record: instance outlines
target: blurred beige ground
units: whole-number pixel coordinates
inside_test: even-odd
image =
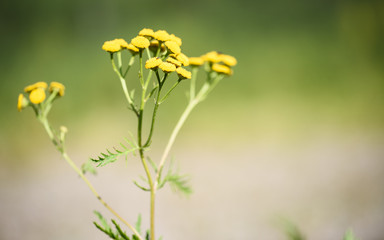
[[[78,165],[102,151],[116,145],[136,129],[136,121],[126,107],[119,83],[111,68],[108,54],[100,49],[104,41],[116,38],[132,39],[142,28],[164,29],[183,39],[182,51],[188,56],[198,56],[214,49],[234,56],[239,60],[232,77],[223,81],[204,103],[197,107],[182,130],[171,154],[179,165],[181,173],[190,174],[194,191],[190,198],[178,197],[167,188],[159,193],[157,207],[157,236],[163,235],[165,239],[285,240],[279,224],[279,218],[286,218],[298,225],[308,240],[339,239],[351,227],[360,240],[383,240],[384,204],[384,110],[384,2],[371,0],[363,1],[347,0],[343,1],[303,0],[292,1],[198,0],[187,2],[167,0],[162,1],[102,0],[51,1],[3,0],[0,4],[0,97],[0,240],[53,240],[107,239],[93,225],[93,210],[98,210],[110,217],[82,182],[59,156],[29,109],[20,113],[16,109],[17,96],[25,86],[38,81],[61,81],[67,88],[66,95],[55,103],[49,118],[55,127],[68,126],[68,151]],[[131,182],[144,174],[136,158],[130,158],[127,163],[123,160],[99,170],[98,177],[90,177],[103,197],[130,222],[135,222],[138,214],[143,213],[143,225],[148,225],[148,196],[137,189]],[[157,160],[175,122],[185,105],[185,84],[160,108],[151,157]],[[136,86],[137,69],[132,69],[128,86]]]

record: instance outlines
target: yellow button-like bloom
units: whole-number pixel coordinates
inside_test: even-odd
[[[218,73],[222,73],[227,75],[231,75],[232,73],[232,69],[229,67],[228,66],[216,63],[212,65],[212,70]]]
[[[175,54],[177,55],[181,53],[181,50],[179,46],[176,42],[172,41],[167,41],[164,43],[166,47],[170,53]]]
[[[188,66],[189,64],[189,59],[185,54],[181,53],[177,55],[176,56],[175,58],[182,63],[183,66]]]
[[[148,37],[152,37],[153,39],[154,35],[154,31],[151,29],[145,28],[141,30],[138,35],[141,36]]]
[[[28,86],[24,88],[24,91],[28,93],[38,88],[41,88],[46,89],[48,86],[46,82],[37,82],[31,85],[28,85]]]
[[[204,64],[204,59],[201,57],[190,57],[189,60],[189,64],[193,66],[199,66],[203,64]]]
[[[160,58],[154,57],[146,61],[145,68],[148,69],[156,69],[162,62],[162,60]]]
[[[128,43],[123,39],[116,39],[112,40],[119,44],[122,49],[126,49],[128,47]]]
[[[163,71],[167,73],[174,72],[176,70],[176,66],[174,64],[167,62],[162,62],[159,66],[159,68]]]
[[[138,52],[139,54],[139,49],[132,44],[128,44],[127,48],[132,54],[133,55],[137,54]]]
[[[183,45],[182,44],[182,42],[181,38],[178,37],[173,34],[171,34],[169,35],[170,39],[168,40],[176,42],[178,45],[179,46]]]
[[[209,52],[202,56],[204,59],[204,60],[208,61],[212,63],[216,63],[221,61],[221,58],[219,53],[215,51],[210,51],[212,52]]]
[[[102,47],[103,50],[111,53],[117,52],[121,50],[122,49],[119,41],[113,40],[109,41],[104,42],[103,46]]]
[[[142,36],[138,36],[136,37],[131,40],[131,44],[132,44],[136,47],[140,49],[144,49],[148,47],[149,47],[150,43],[148,39]]]
[[[237,63],[237,61],[235,57],[229,55],[223,54],[220,55],[221,61],[222,62],[226,65],[229,66],[235,66]]]
[[[17,107],[18,111],[20,111],[27,106],[28,106],[29,102],[25,97],[23,94],[19,94],[18,99]]]
[[[182,63],[174,58],[172,57],[168,57],[166,61],[173,64],[177,67],[181,67]]]
[[[65,86],[62,84],[58,82],[51,82],[50,85],[49,90],[51,93],[56,90],[57,92],[58,90],[58,95],[60,96],[64,96]]]
[[[46,97],[45,90],[42,88],[37,88],[33,90],[32,90],[29,96],[30,101],[35,104],[38,104],[44,101]]]
[[[154,33],[154,37],[156,40],[164,42],[170,40],[170,35],[164,30],[159,30]]]
[[[191,79],[192,73],[181,67],[178,67],[176,70],[177,73],[180,79]]]

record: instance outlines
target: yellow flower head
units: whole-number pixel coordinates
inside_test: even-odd
[[[24,91],[28,93],[38,88],[41,88],[46,89],[48,87],[47,83],[43,82],[37,82],[31,85],[28,85],[28,86],[24,88]]]
[[[181,53],[177,55],[176,56],[175,58],[182,63],[183,66],[188,66],[189,64],[189,59],[185,54]]]
[[[204,59],[205,60],[212,63],[216,63],[221,61],[221,58],[219,53],[215,51],[210,51],[212,52],[209,52],[202,56]]]
[[[154,35],[154,31],[151,29],[145,28],[141,30],[138,35],[141,36],[148,37],[152,37],[153,39]]]
[[[159,42],[159,41],[154,39],[150,41],[150,44],[149,48],[152,52],[156,52],[158,48],[160,43]],[[165,48],[164,44],[161,44],[161,51],[165,51],[166,48]]]
[[[116,39],[112,40],[119,44],[122,49],[126,49],[128,47],[128,43],[123,39]]]
[[[180,79],[191,79],[192,74],[190,73],[192,72],[190,72],[185,69],[181,67],[178,67],[176,70],[177,73]]]
[[[167,73],[174,72],[176,70],[176,66],[174,64],[167,62],[162,62],[159,66],[159,67],[162,71]]]
[[[203,64],[204,64],[204,59],[201,57],[190,57],[189,60],[189,64],[193,66],[199,66]]]
[[[29,96],[31,102],[35,104],[38,104],[44,101],[46,97],[45,90],[42,88],[37,88],[33,90],[32,90]]]
[[[25,97],[23,94],[19,94],[18,99],[17,107],[18,111],[20,111],[24,108],[28,106],[29,102]]]
[[[172,41],[167,41],[164,43],[166,47],[170,53],[175,54],[177,55],[181,53],[181,50],[179,46],[176,42]]]
[[[119,41],[113,40],[109,41],[104,42],[103,46],[102,47],[103,50],[111,53],[117,52],[121,50],[121,46]]]
[[[155,69],[159,67],[159,66],[162,62],[162,60],[160,58],[154,57],[146,61],[145,68],[148,69]]]
[[[137,54],[138,52],[139,54],[139,49],[132,44],[130,44],[132,43],[128,44],[127,48],[131,53],[133,55]]]
[[[164,30],[159,30],[154,33],[154,37],[156,40],[164,42],[170,40],[170,35]]]
[[[228,66],[216,63],[212,65],[212,70],[218,73],[222,73],[226,75],[231,75],[232,73],[232,69],[229,67]]]
[[[56,82],[51,82],[50,85],[49,90],[51,93],[56,90],[57,92],[58,90],[58,95],[60,96],[64,96],[65,86],[63,84]]]
[[[148,47],[149,47],[150,43],[148,39],[142,36],[138,36],[136,37],[131,40],[131,44],[132,44],[136,47],[140,49],[144,49]]]
[[[168,40],[176,42],[178,45],[179,46],[183,45],[182,44],[182,42],[181,38],[178,37],[173,34],[171,34],[169,35],[170,39]]]
[[[182,63],[177,60],[176,59],[172,57],[168,57],[166,61],[173,64],[177,67],[181,67]]]
[[[223,54],[220,55],[221,61],[222,62],[226,65],[229,66],[235,66],[237,63],[237,61],[235,57],[229,55]]]

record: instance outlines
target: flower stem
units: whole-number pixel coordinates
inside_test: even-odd
[[[75,164],[64,150],[63,143],[57,141],[57,135],[56,137],[46,117],[47,116],[39,116],[38,118],[41,123],[42,123],[52,142],[61,154],[66,161],[72,168],[81,178],[86,184],[91,191],[102,204],[116,217],[129,228],[130,228],[135,235],[141,240],[143,240],[143,239],[136,229],[124,219],[112,208],[104,201],[91,183],[88,179],[79,168]]]

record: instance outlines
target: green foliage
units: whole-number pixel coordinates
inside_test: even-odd
[[[96,169],[93,165],[93,161],[90,159],[88,159],[88,161],[84,163],[81,167],[82,173],[84,174],[88,172],[94,175],[96,175],[97,174]]]
[[[281,224],[284,232],[288,240],[305,240],[305,238],[304,236],[296,225],[290,221],[286,219],[281,219]]]
[[[169,183],[171,188],[174,192],[178,192],[183,194],[188,195],[192,193],[192,189],[190,185],[189,184],[189,177],[185,175],[180,175],[176,173],[169,172],[160,184],[159,188],[162,188],[167,182]]]
[[[98,164],[97,167],[104,166],[108,164],[116,161],[120,156],[125,156],[126,158],[128,154],[137,150],[138,148],[138,146],[127,139],[125,139],[126,141],[129,145],[129,147],[128,147],[122,143],[120,143],[120,145],[124,150],[121,151],[114,147],[113,149],[114,151],[113,152],[108,149],[107,148],[106,153],[100,152],[101,156],[98,156],[98,158],[90,158],[90,160]]]
[[[348,230],[347,230],[343,238],[343,240],[358,240],[358,238],[356,238],[352,230],[350,229]]]
[[[108,224],[107,220],[103,217],[101,213],[94,211],[95,215],[99,218],[100,224],[96,223],[98,222],[93,222],[96,227],[107,235],[112,239],[117,240],[139,240],[138,236],[134,235],[131,236],[131,238],[127,235],[125,231],[122,230],[120,226],[116,221],[112,219],[111,222],[113,223],[115,230]],[[141,215],[139,215],[138,220],[136,224],[136,228],[139,232],[141,224]]]

